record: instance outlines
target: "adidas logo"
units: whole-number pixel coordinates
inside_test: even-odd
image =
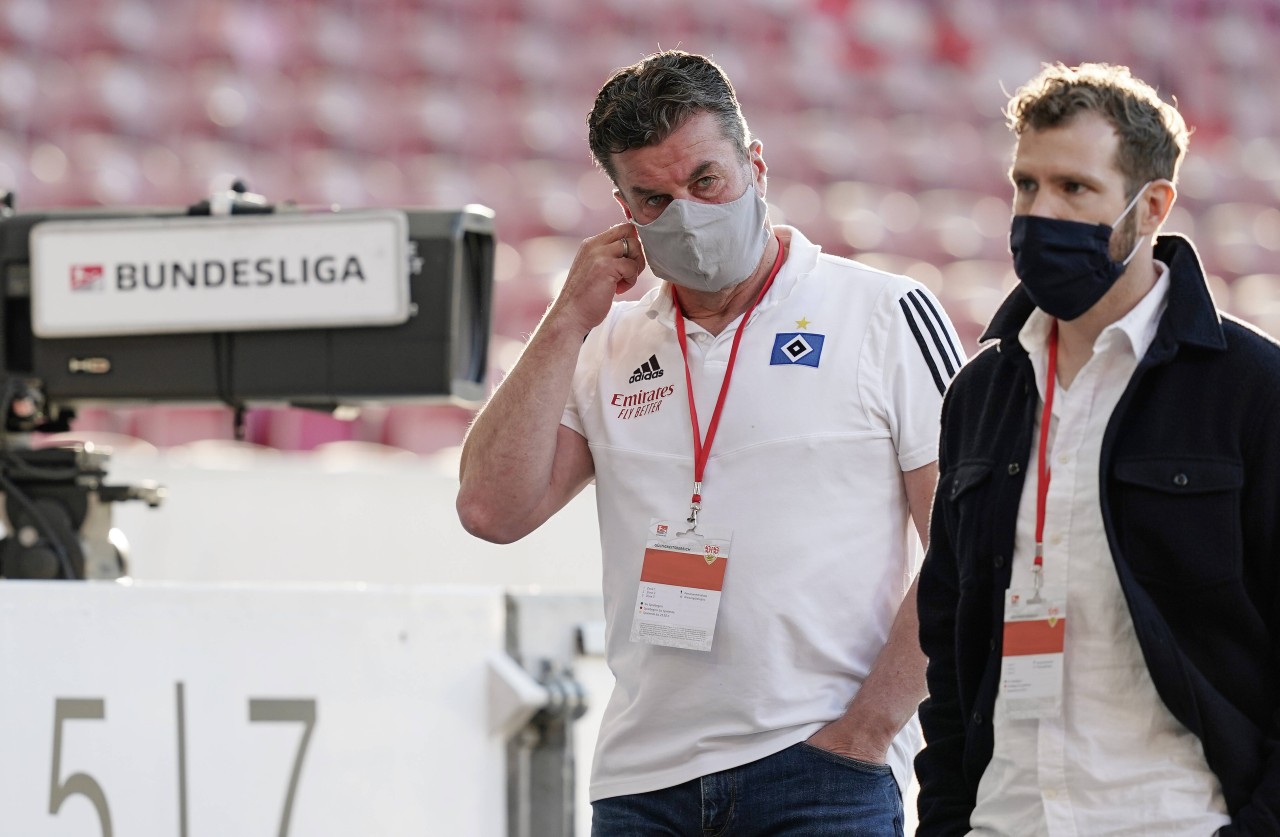
[[[628,383],[634,383],[640,381],[647,381],[662,377],[664,372],[655,355],[651,355],[650,358],[634,371],[629,379]]]

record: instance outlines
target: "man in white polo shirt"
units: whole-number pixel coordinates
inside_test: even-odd
[[[616,72],[603,87],[588,118],[590,145],[628,220],[582,243],[564,286],[515,367],[477,418],[463,450],[458,511],[469,532],[504,543],[533,531],[594,478],[602,537],[608,661],[618,681],[603,721],[591,778],[594,834],[901,834],[901,796],[920,737],[912,716],[923,693],[923,662],[915,636],[912,521],[923,532],[936,478],[937,419],[942,392],[963,360],[953,328],[933,296],[916,282],[827,255],[795,229],[770,226],[764,200],[767,173],[760,142],[751,139],[731,85],[714,61],[670,50]],[[647,264],[664,282],[638,302],[614,302]]]

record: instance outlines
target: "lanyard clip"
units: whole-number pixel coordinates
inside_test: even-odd
[[[1035,548],[1035,557],[1032,570],[1033,574],[1033,595],[1029,602],[1041,602],[1040,591],[1043,585],[1043,547],[1042,543],[1036,543]]]
[[[691,498],[690,516],[686,520],[690,524],[691,528],[696,528],[698,515],[701,510],[701,482],[695,482]]]

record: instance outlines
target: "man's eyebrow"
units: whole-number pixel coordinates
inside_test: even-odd
[[[695,181],[701,178],[712,168],[718,165],[717,161],[711,160],[703,162],[693,170],[688,178],[689,182]]]
[[[706,175],[708,171],[720,165],[717,160],[705,160],[693,169],[687,179],[688,182],[696,181]],[[642,198],[660,194],[659,190],[650,189],[639,185],[634,185],[629,188],[629,192],[637,197]]]
[[[1102,185],[1099,179],[1091,175],[1077,171],[1056,171],[1040,176],[1033,175],[1025,170],[1014,167],[1009,170],[1008,176],[1011,182],[1022,180],[1034,180],[1057,184],[1066,183],[1079,183],[1094,188],[1098,188]]]

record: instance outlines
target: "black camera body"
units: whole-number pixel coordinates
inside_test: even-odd
[[[126,573],[125,557],[111,540],[110,504],[131,499],[160,505],[162,487],[105,485],[107,454],[88,443],[32,450],[28,433],[66,431],[78,405],[219,402],[235,407],[238,427],[247,406],[283,404],[321,409],[400,402],[478,405],[486,393],[495,247],[492,211],[476,205],[458,209],[315,211],[269,205],[240,186],[189,207],[170,209],[88,209],[14,213],[10,194],[0,207],[0,516],[0,578],[114,578]]]
[[[376,211],[403,217],[405,263],[401,276],[366,276],[370,269],[302,249],[287,264],[284,258],[233,259],[221,264],[174,261],[147,267],[145,251],[134,256],[138,264],[103,265],[101,253],[57,253],[76,264],[68,281],[76,283],[84,273],[123,300],[127,289],[138,299],[150,283],[153,298],[179,301],[203,293],[250,300],[254,285],[312,285],[312,295],[349,278],[408,284],[403,321],[349,325],[288,322],[263,327],[167,326],[134,334],[105,314],[98,333],[42,335],[38,324],[57,310],[34,311],[46,273],[32,271],[33,240],[61,225],[93,230],[97,224],[159,248],[172,233],[200,234],[202,224],[219,224],[223,241],[234,242],[267,223],[293,222],[280,227],[279,236],[311,235],[318,223],[362,218],[363,210],[315,212],[273,207],[236,191],[220,213],[204,202],[186,208],[151,210],[67,210],[4,214],[0,219],[0,386],[6,431],[60,430],[76,404],[219,402],[235,406],[284,404],[324,409],[377,402],[433,402],[478,405],[484,396],[491,325],[494,240],[492,212],[484,207]],[[257,315],[259,306],[248,301],[243,314]],[[342,239],[340,223],[329,238]],[[140,238],[130,226],[144,227]]]

